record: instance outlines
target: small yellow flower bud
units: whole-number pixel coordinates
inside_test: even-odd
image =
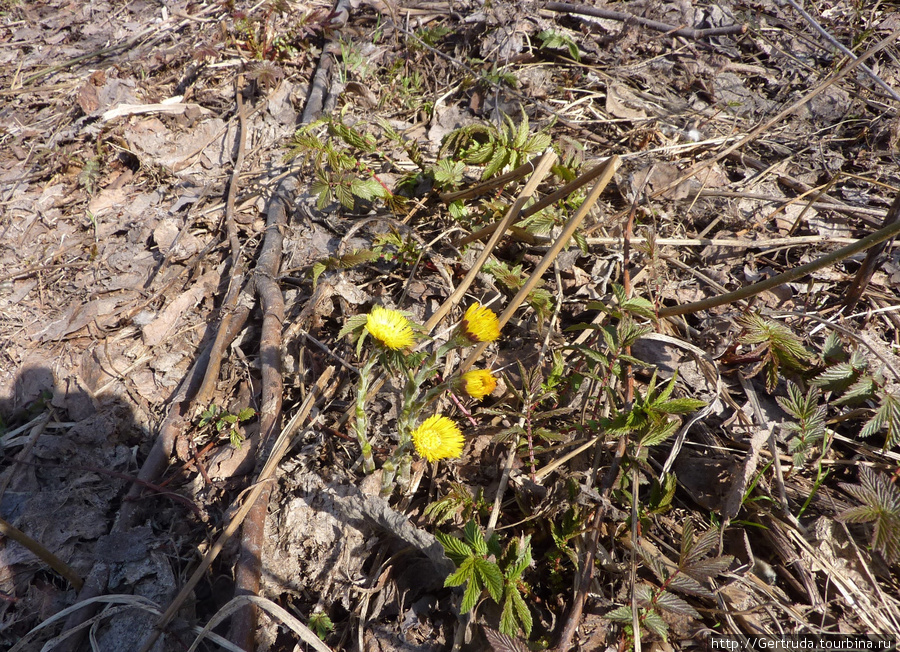
[[[464,373],[461,377],[461,384],[464,391],[473,398],[480,399],[492,393],[497,385],[496,379],[489,370],[474,370]]]

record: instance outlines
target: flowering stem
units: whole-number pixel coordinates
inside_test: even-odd
[[[468,419],[474,428],[478,428],[478,424],[472,416],[472,415],[465,407],[460,401],[458,397],[451,391],[448,391],[448,394],[457,407]]]
[[[382,484],[380,494],[382,498],[388,498],[393,490],[393,483],[395,475],[395,465],[392,459],[384,462],[382,466]]]
[[[408,453],[404,453],[400,460],[398,475],[398,484],[402,487],[408,487],[410,482],[411,455]]]
[[[371,372],[378,359],[373,355],[361,370],[356,400],[354,430],[361,448],[364,473],[369,474],[376,470],[371,445],[367,437],[367,418],[365,406],[365,401],[369,388]]]

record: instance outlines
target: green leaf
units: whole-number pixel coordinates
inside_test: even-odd
[[[435,536],[444,548],[446,556],[459,567],[464,561],[472,556],[473,552],[469,546],[463,541],[452,536],[436,530]]]
[[[656,605],[661,608],[671,612],[699,619],[701,616],[692,606],[683,599],[667,591],[661,591],[656,598]]]
[[[329,123],[329,131],[349,145],[368,153],[374,152],[376,147],[376,141],[374,137],[370,135],[364,134],[351,127],[339,122],[333,121]]]
[[[881,553],[889,563],[900,561],[900,490],[887,475],[875,472],[866,467],[861,467],[859,471],[859,485],[840,484],[842,488],[861,502],[861,506],[846,510],[835,518],[847,522],[873,522],[872,547]]]
[[[507,567],[504,574],[508,582],[514,582],[518,581],[522,574],[532,563],[532,553],[530,543],[531,535],[526,535],[516,545],[516,556],[511,565]]]
[[[810,381],[812,385],[826,389],[835,392],[839,392],[850,386],[858,372],[850,362],[842,362],[829,367]]]
[[[475,571],[475,557],[466,557],[457,570],[446,578],[444,584],[445,587],[451,587],[460,586],[465,583],[477,583]]]
[[[900,440],[900,397],[890,393],[885,393],[882,398],[881,403],[873,416],[865,425],[860,433],[860,437],[866,438],[886,428],[887,432],[884,448],[889,449],[894,447]]]
[[[503,586],[503,575],[496,563],[487,560],[479,557],[474,557],[474,566],[479,578],[488,591],[494,601],[499,604],[502,598]]]
[[[641,445],[645,447],[655,446],[665,441],[673,435],[674,435],[680,424],[676,421],[666,421],[657,424],[650,428],[640,439]]]
[[[477,604],[482,592],[482,588],[474,581],[470,581],[466,586],[460,608],[460,613],[468,613]]]
[[[487,545],[481,530],[475,522],[470,520],[464,527],[464,540],[475,553],[481,555],[486,556],[488,553]]]
[[[462,200],[452,201],[448,206],[448,210],[451,216],[455,219],[460,220],[468,216],[469,212],[468,209]]]
[[[659,403],[653,405],[654,410],[666,414],[683,414],[693,412],[702,408],[707,405],[705,401],[685,397]]]
[[[881,513],[881,510],[875,507],[867,505],[851,508],[843,511],[839,516],[839,520],[850,523],[867,523],[877,520]]]
[[[352,191],[347,185],[341,184],[335,186],[333,190],[336,197],[342,206],[348,210],[352,210],[354,208],[355,202]]]
[[[502,170],[509,160],[510,152],[508,149],[501,147],[497,147],[494,151],[482,175],[482,181],[487,180]]]
[[[365,201],[370,201],[376,198],[383,198],[390,194],[383,185],[373,178],[368,180],[358,179],[353,179],[350,184],[350,189],[353,195]]]
[[[702,585],[695,579],[684,573],[680,573],[671,578],[668,583],[668,587],[673,590],[677,590],[688,594],[712,598],[714,595],[710,590]]]
[[[684,567],[684,572],[695,579],[699,579],[712,578],[727,571],[734,559],[731,555],[723,555],[694,562]]]
[[[359,314],[351,317],[346,320],[344,325],[338,335],[338,339],[339,339],[360,329],[366,325],[368,317],[368,314]]]
[[[633,620],[632,608],[629,606],[623,606],[606,613],[603,617],[612,621],[630,624]]]
[[[515,612],[515,607],[513,601],[512,594],[519,595],[515,590],[507,593],[506,599],[502,602],[502,610],[499,628],[500,632],[512,636],[518,634],[519,628]]]
[[[667,640],[668,626],[661,616],[654,611],[648,611],[642,620],[642,624],[651,632],[662,638],[664,641]]]
[[[620,306],[623,311],[649,319],[654,319],[656,315],[653,304],[648,300],[640,296],[636,296],[621,303]]]
[[[515,611],[524,633],[526,637],[530,636],[532,630],[533,624],[532,616],[527,604],[517,590],[510,588],[509,595],[514,605]]]
[[[442,159],[432,168],[432,172],[435,182],[442,187],[455,187],[462,181],[465,170],[465,166],[462,162],[451,159]]]
[[[878,389],[878,385],[873,377],[866,375],[861,377],[855,382],[836,400],[832,401],[832,405],[845,405],[860,402],[873,396]]]

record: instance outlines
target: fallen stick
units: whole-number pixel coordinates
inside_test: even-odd
[[[688,304],[666,307],[660,309],[658,314],[660,318],[692,313],[745,299],[789,282],[794,281],[808,274],[882,243],[900,234],[900,221],[894,221],[881,229],[853,243],[810,262],[759,282],[731,292]]]
[[[282,406],[283,382],[281,371],[281,334],[285,311],[283,295],[277,281],[282,258],[283,232],[287,223],[287,208],[290,203],[288,184],[295,181],[290,177],[281,182],[270,203],[263,246],[258,259],[254,275],[254,282],[263,314],[262,332],[260,339],[260,358],[262,377],[260,420],[260,444],[257,450],[257,459],[260,463],[267,458],[275,434],[280,429]],[[254,501],[242,530],[240,559],[235,571],[235,596],[259,594],[265,522],[273,483],[265,483]],[[255,638],[257,611],[255,606],[249,604],[233,616],[230,639],[246,650],[256,649]]]
[[[744,34],[749,30],[745,24],[706,29],[686,28],[638,17],[631,14],[583,5],[577,5],[559,2],[549,2],[545,4],[545,9],[556,12],[584,15],[622,22],[628,25],[636,25],[675,36],[696,40],[714,36]]]

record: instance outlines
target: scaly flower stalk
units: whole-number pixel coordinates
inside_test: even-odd
[[[408,453],[404,453],[400,460],[399,468],[397,476],[398,484],[402,487],[408,487],[410,482],[411,455]]]
[[[382,466],[382,484],[380,492],[381,497],[388,498],[391,494],[393,490],[393,483],[395,475],[395,466],[393,458],[385,461]]]
[[[373,355],[360,371],[360,375],[356,399],[354,429],[362,452],[364,473],[369,474],[376,470],[371,445],[367,437],[367,427],[368,423],[365,405],[366,398],[369,388],[371,372],[378,359]]]

